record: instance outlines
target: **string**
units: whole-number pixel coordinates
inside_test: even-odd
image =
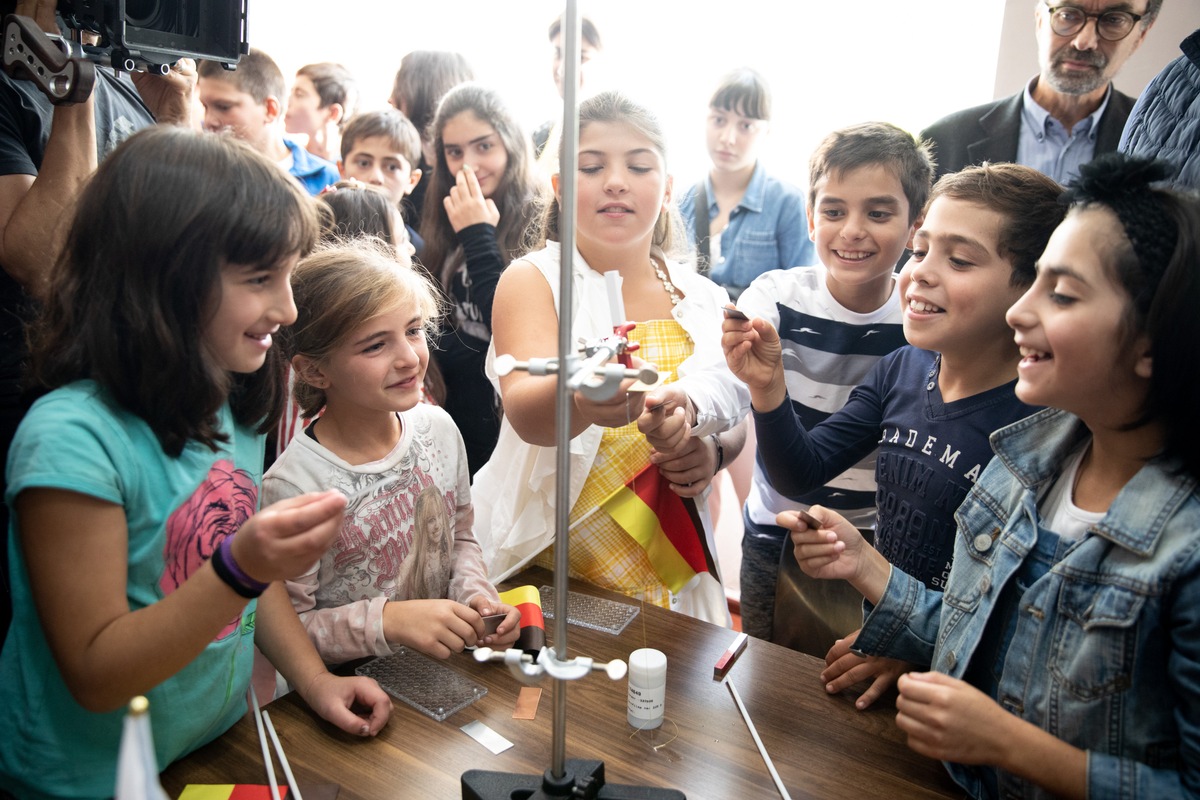
[[[645,586],[639,596],[641,624],[643,635],[643,648],[648,649],[648,636],[646,626],[645,603],[645,596],[650,589],[657,587]],[[670,722],[674,729],[674,734],[666,741],[656,744],[646,743],[655,753],[679,737],[679,728],[675,721],[664,714],[663,722]],[[637,728],[629,735],[631,740],[639,734],[649,730],[651,736],[656,735],[661,730],[661,726],[653,729]]]

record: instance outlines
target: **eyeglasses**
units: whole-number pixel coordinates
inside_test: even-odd
[[[1080,8],[1070,5],[1046,6],[1050,15],[1050,27],[1056,35],[1067,37],[1074,36],[1084,28],[1089,19],[1095,19],[1097,36],[1107,41],[1118,41],[1127,37],[1135,25],[1143,16],[1120,10],[1109,10],[1096,14],[1091,14]]]

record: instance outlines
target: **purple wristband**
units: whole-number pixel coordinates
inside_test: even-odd
[[[237,564],[232,553],[232,536],[227,536],[213,554],[212,560],[213,566],[219,577],[240,595],[247,598],[258,597],[268,588],[269,584],[255,580],[245,573]]]

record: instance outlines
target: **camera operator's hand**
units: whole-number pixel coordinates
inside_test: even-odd
[[[60,32],[56,18],[57,0],[18,0],[14,10],[15,14],[31,18],[45,33],[59,36]]]
[[[166,76],[134,71],[131,77],[140,95],[158,123],[169,123],[190,125],[193,105],[193,96],[197,81],[197,73],[195,61],[189,58],[181,58]]]

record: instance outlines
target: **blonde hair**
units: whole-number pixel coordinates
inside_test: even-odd
[[[430,336],[436,331],[443,308],[436,289],[424,275],[407,263],[397,260],[391,248],[379,240],[369,237],[332,244],[317,250],[298,265],[292,276],[292,287],[298,314],[296,322],[282,333],[282,345],[288,360],[299,354],[320,364],[363,322],[404,306],[415,306],[423,318],[426,335]],[[314,417],[326,404],[325,391],[308,383],[299,372],[292,391],[305,419]]]

